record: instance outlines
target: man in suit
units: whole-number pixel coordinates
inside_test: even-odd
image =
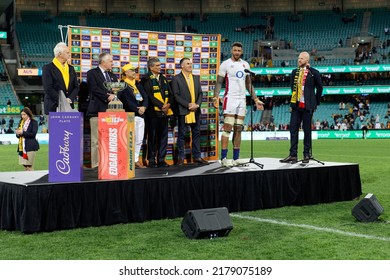
[[[113,100],[116,96],[106,89],[103,82],[118,82],[116,75],[111,72],[113,64],[113,58],[111,54],[107,53],[101,53],[99,56],[99,63],[98,67],[92,69],[87,72],[87,83],[90,99],[87,111],[86,116],[90,118],[91,142],[91,167],[95,169],[98,165],[99,160],[98,149],[98,112],[105,112],[108,106],[108,103]]]
[[[70,57],[70,52],[68,46],[64,43],[60,42],[54,48],[54,59],[49,63],[43,66],[42,71],[42,80],[44,91],[44,112],[47,116],[51,112],[56,112],[59,100],[59,91],[63,91],[67,101],[73,107],[73,102],[77,99],[79,88],[79,84],[76,72],[73,66],[69,65],[67,61]]]
[[[140,80],[149,98],[149,105],[146,111],[147,131],[148,138],[147,142],[148,148],[148,167],[154,168],[155,167],[170,167],[165,161],[165,157],[167,152],[168,136],[168,122],[169,116],[174,115],[171,109],[171,105],[173,101],[173,96],[171,88],[166,78],[161,73],[161,63],[157,57],[152,57],[147,61],[148,73]]]
[[[135,115],[135,168],[146,168],[146,166],[142,165],[139,161],[140,150],[143,143],[145,126],[144,117],[145,112],[148,105],[148,98],[145,91],[140,83],[136,81],[137,74],[135,69],[138,69],[129,63],[122,67],[122,73],[124,82],[126,82],[127,86],[126,88],[118,93],[118,97],[121,101],[123,103],[123,107],[126,112],[133,112]]]
[[[178,153],[178,158],[177,165],[183,165],[185,156],[184,148],[187,126],[191,126],[192,142],[192,155],[195,163],[202,164],[210,164],[201,157],[200,142],[200,106],[202,102],[202,90],[199,76],[192,75],[192,61],[188,58],[184,58],[179,61],[182,69],[181,73],[173,77],[171,84],[174,97],[178,105],[178,137],[177,141]]]
[[[297,163],[298,139],[299,129],[302,123],[304,134],[304,147],[302,163],[306,164],[310,161],[312,149],[311,122],[313,114],[319,104],[323,89],[321,77],[319,71],[311,67],[309,63],[310,57],[309,53],[305,52],[301,52],[298,58],[298,68],[293,70],[290,77],[292,94],[290,105],[291,109],[290,128],[290,147],[289,156],[279,161],[282,163]]]

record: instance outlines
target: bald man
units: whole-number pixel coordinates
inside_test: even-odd
[[[291,109],[290,128],[290,145],[289,156],[279,161],[282,163],[295,163],[299,160],[297,159],[298,149],[298,136],[301,123],[304,133],[304,146],[302,163],[307,164],[310,160],[312,156],[312,147],[311,122],[313,114],[319,104],[323,89],[321,77],[319,71],[311,67],[309,63],[310,59],[310,55],[306,52],[301,52],[298,58],[298,67],[292,71],[290,78],[292,94],[290,104]]]

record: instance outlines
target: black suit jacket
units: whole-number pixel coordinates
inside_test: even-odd
[[[51,63],[44,65],[42,69],[42,81],[45,94],[44,97],[44,110],[45,114],[49,114],[49,112],[56,112],[58,105],[59,95],[59,91],[62,90],[67,98],[71,99],[74,102],[78,95],[79,88],[79,84],[76,72],[73,66],[69,65],[69,81],[68,90],[67,90],[61,73],[59,69],[51,61]],[[71,106],[74,107],[72,102]]]
[[[127,87],[122,91],[118,93],[118,97],[121,101],[126,112],[134,112],[135,116],[144,117],[144,115],[140,116],[138,112],[138,108],[137,107],[143,106],[147,108],[148,108],[148,97],[144,89],[140,83],[136,83],[137,88],[139,91],[143,99],[142,101],[137,101],[133,89],[129,86]]]
[[[39,144],[37,140],[36,141],[36,136],[38,129],[38,122],[35,120],[33,119],[32,118],[26,131],[23,131],[22,135],[20,136],[24,137],[25,141],[25,148],[26,152],[35,151],[39,150]],[[15,136],[18,138],[20,138],[19,134]],[[19,127],[20,125],[20,121],[18,126]]]
[[[308,70],[308,72],[305,83],[304,92],[305,106],[306,110],[315,110],[320,103],[321,98],[323,89],[322,80],[319,71],[315,69],[310,67]],[[294,69],[291,74],[290,79],[291,85],[291,89],[293,92],[294,88],[294,80],[296,73],[298,69]]]
[[[163,116],[161,112],[154,109],[155,106],[161,109],[163,107],[164,103],[154,97],[153,90],[152,82],[148,76],[144,76],[141,80],[141,83],[144,88],[147,95],[149,99],[149,106],[145,114],[149,117],[159,117]],[[174,99],[171,88],[166,78],[166,77],[161,74],[159,76],[159,83],[161,84],[165,83],[168,91],[169,92],[168,97],[168,102],[171,106],[171,109],[173,109],[172,107]]]
[[[102,72],[99,67],[95,67],[97,68],[92,69],[87,72],[87,83],[90,99],[86,115],[89,117],[96,117],[98,114],[98,112],[105,112],[108,106],[109,101],[108,100],[108,95],[110,92],[105,88],[103,84],[106,80]],[[116,75],[111,72],[108,72],[112,82],[118,82]]]
[[[172,82],[171,82],[173,94],[178,106],[178,115],[187,115],[189,112],[188,108],[188,104],[191,103],[191,94],[185,78],[182,72],[172,78]],[[198,111],[200,110],[200,106],[202,102],[202,92],[200,80],[199,76],[193,75],[194,86],[195,94],[195,103],[199,105]]]

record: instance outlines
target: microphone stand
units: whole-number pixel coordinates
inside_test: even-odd
[[[319,160],[315,159],[312,155],[312,136],[310,139],[310,152],[309,161],[311,160],[315,161],[320,164],[325,165],[325,163]],[[312,120],[313,122],[313,117],[314,113],[311,112],[310,125],[311,128]],[[302,164],[303,165],[307,165],[305,164],[301,161],[304,161],[302,160],[298,160],[297,162],[301,162],[303,163]],[[312,133],[312,129],[310,128],[310,133]]]
[[[315,161],[320,164],[325,165],[325,163],[319,160],[315,159],[312,155],[312,136],[310,139],[310,152],[309,161],[311,160]],[[313,119],[314,111],[310,110],[310,132],[312,135],[312,131],[311,126],[313,122]],[[313,76],[312,72],[310,70],[310,65],[306,65],[306,67],[311,76]],[[304,160],[300,160],[296,162],[301,162]],[[307,165],[305,164],[301,163],[304,165]]]
[[[254,159],[253,152],[253,106],[255,105],[254,102],[253,97],[251,94],[250,119],[252,128],[251,129],[250,133],[251,137],[250,142],[250,158],[248,162],[247,163],[239,164],[241,165],[245,165],[250,163],[253,164],[257,165],[259,168],[263,169],[264,167],[264,165],[255,161]],[[251,88],[252,86],[252,77],[257,74],[252,73],[254,72],[249,72],[251,75]]]

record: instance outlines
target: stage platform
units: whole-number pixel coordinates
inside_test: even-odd
[[[221,167],[219,161],[206,165],[197,165],[171,166],[167,168],[156,168],[136,169],[136,178],[116,181],[97,180],[97,172],[93,170],[85,170],[83,182],[65,183],[48,183],[48,171],[18,172],[0,172],[0,230],[16,230],[27,233],[123,223],[139,222],[169,218],[183,217],[188,210],[220,207],[227,207],[230,212],[248,211],[294,205],[308,205],[353,200],[361,195],[361,183],[358,164],[327,162],[323,165],[311,160],[308,165],[294,164],[283,164],[274,158],[256,158],[255,161],[264,165],[264,170],[252,163],[248,166],[228,168]]]

